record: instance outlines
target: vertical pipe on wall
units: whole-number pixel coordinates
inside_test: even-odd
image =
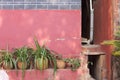
[[[94,22],[94,10],[92,6],[92,0],[90,0],[90,42],[93,42],[93,37],[94,25],[93,26]]]

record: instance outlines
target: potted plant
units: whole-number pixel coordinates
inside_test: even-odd
[[[64,69],[66,65],[64,60],[60,59],[57,59],[57,68],[60,69]]]
[[[1,50],[1,54],[2,54],[0,59],[0,63],[1,67],[3,67],[5,69],[14,69],[12,68],[16,67],[16,63],[14,58],[13,57],[12,53],[9,52],[8,49],[6,50]]]
[[[20,48],[16,48],[13,53],[14,57],[16,61],[17,68],[22,70],[22,80],[24,79],[25,73],[25,69],[27,69],[30,65],[32,58],[33,49],[25,46],[24,46]],[[32,64],[31,63],[31,65],[32,65]]]
[[[64,59],[64,60],[66,64],[66,67],[71,68],[72,71],[74,71],[80,67],[80,59],[78,58],[68,58]]]
[[[57,60],[57,68],[60,69],[64,69],[66,66],[66,64],[64,60],[63,60],[61,55],[56,55],[56,60],[57,58],[56,62]]]
[[[35,38],[34,37],[34,41],[36,48],[34,55],[34,57],[35,67],[40,70],[43,70],[48,68],[48,62],[50,62],[52,66],[52,62],[54,66],[54,73],[56,70],[56,59],[54,55],[52,54],[51,53],[49,49],[44,46],[46,45],[44,45],[41,47],[37,39]]]
[[[25,47],[18,48],[17,47],[13,53],[14,56],[16,60],[18,69],[24,69],[28,68],[29,64],[30,66],[30,61],[32,60],[30,60],[32,56],[33,51],[32,48],[31,48],[24,46]]]
[[[35,65],[37,69],[42,70],[49,68],[48,67],[48,58],[46,56],[46,52],[45,48],[41,48],[41,51],[40,52],[38,51],[35,52]]]

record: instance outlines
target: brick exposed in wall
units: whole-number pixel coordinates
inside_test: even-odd
[[[13,9],[11,10],[16,9],[36,9],[34,10],[39,9],[47,9],[48,11],[48,9],[52,10],[50,9],[61,10],[70,10],[77,9],[77,10],[81,9],[81,0],[0,0],[0,7],[1,11],[3,9]]]

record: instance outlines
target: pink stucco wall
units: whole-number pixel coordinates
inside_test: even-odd
[[[54,76],[53,74],[53,70],[52,69],[48,69],[46,70],[45,70],[41,72],[38,70],[31,70],[25,71],[25,73],[24,77],[22,77],[22,75],[22,71],[9,71],[7,72],[9,75],[9,79],[12,80],[22,80],[22,79],[23,78],[23,80],[76,80],[79,78],[78,75],[80,76],[81,75],[77,73],[79,72],[75,71],[74,72],[69,69],[64,70],[66,69],[64,69],[58,70],[56,74]],[[18,72],[18,74],[16,73]],[[66,73],[68,74],[65,74]]]
[[[65,54],[69,55],[73,54],[75,55],[80,53],[81,41],[81,12],[78,10],[1,10],[0,13],[0,49],[5,49],[8,44],[11,50],[11,48],[20,47],[26,45],[33,46],[33,37],[35,36],[38,38],[39,42],[42,45],[45,41],[46,43],[46,44],[49,48],[54,50],[61,54]]]
[[[65,56],[75,56],[80,54],[81,48],[81,12],[78,10],[1,10],[0,13],[0,49],[5,49],[8,44],[10,49],[23,46],[24,45],[32,46],[34,45],[33,41],[33,37],[36,36],[39,41],[39,43],[42,45],[45,41],[46,43],[46,45],[51,49]],[[46,70],[42,72],[40,72],[36,70],[31,70],[33,71],[28,70],[25,72],[25,76],[24,80],[53,80],[53,74],[52,76],[53,70],[49,69]],[[78,70],[74,72],[68,69],[64,69],[62,70],[58,70],[56,74],[55,80],[76,80],[79,78],[82,71],[81,72]],[[10,80],[21,80],[21,72],[19,69],[18,74],[17,76],[16,71],[12,70],[9,71],[7,71],[7,72],[9,76]]]

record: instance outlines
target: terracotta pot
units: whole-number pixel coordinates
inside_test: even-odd
[[[19,69],[26,69],[27,67],[27,62],[24,62],[18,61],[17,65]]]
[[[60,69],[64,69],[66,65],[64,61],[62,60],[57,60],[57,68]]]
[[[13,63],[7,62],[8,63],[3,62],[3,68],[6,69],[13,69]]]
[[[42,70],[49,68],[48,67],[48,59],[46,58],[45,57],[42,61],[41,58],[38,58],[34,61],[36,61],[35,64],[37,69]]]

